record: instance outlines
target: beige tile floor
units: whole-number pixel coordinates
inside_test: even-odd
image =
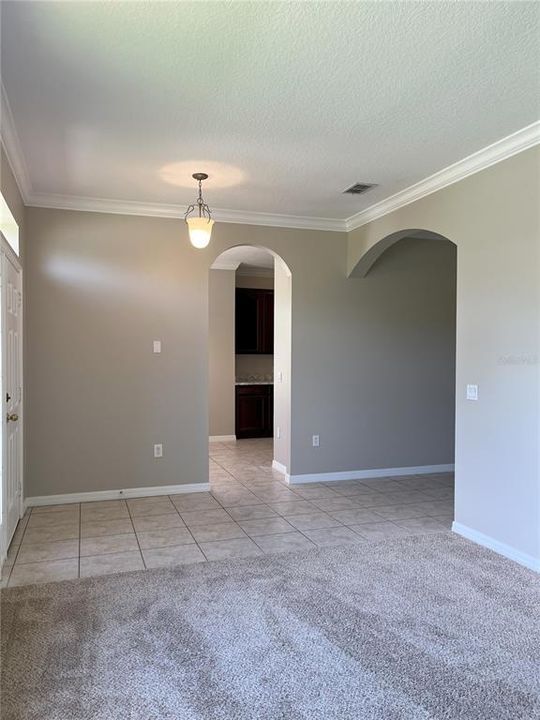
[[[2,587],[102,575],[111,573],[307,549],[322,546],[361,542],[414,534],[449,530],[453,514],[453,475],[443,474],[286,486],[281,475],[271,469],[272,441],[267,439],[211,444],[210,449],[211,492],[39,507],[27,511],[15,533],[2,574]]]

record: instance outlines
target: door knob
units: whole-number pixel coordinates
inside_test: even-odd
[[[15,422],[19,420],[18,414],[14,413],[8,413],[7,416],[7,422],[11,422],[9,421]]]

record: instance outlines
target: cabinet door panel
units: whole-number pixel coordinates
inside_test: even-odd
[[[274,294],[272,290],[262,289],[236,288],[235,328],[235,345],[237,354],[273,354],[274,301]]]
[[[262,437],[266,426],[267,404],[267,398],[262,395],[252,395],[238,397],[237,403],[236,424],[237,424],[236,433],[237,437]]]
[[[247,354],[260,352],[260,324],[259,320],[261,299],[257,292],[252,290],[242,288],[236,290],[235,327],[235,342],[237,354]]]
[[[266,386],[239,386],[236,390],[236,437],[241,438],[271,437],[273,433],[272,387]]]

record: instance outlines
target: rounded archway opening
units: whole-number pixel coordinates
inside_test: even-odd
[[[453,510],[453,498],[456,430],[457,244],[442,234],[424,229],[405,228],[378,239],[363,253],[352,274],[353,281],[369,306],[369,321],[364,342],[374,349],[373,385],[371,391],[377,399],[372,420],[375,425],[385,417],[385,430],[392,439],[394,448],[401,447],[404,457],[409,453],[410,461],[405,465],[417,468],[418,478],[411,480],[411,490],[432,499],[433,507],[425,507],[434,514],[433,526],[440,522],[446,525]],[[387,413],[376,414],[385,397]]]
[[[290,466],[291,364],[292,273],[284,260],[270,248],[252,245],[239,245],[223,250],[209,268],[209,400],[208,405],[211,466],[210,478],[212,482],[212,458],[227,453],[238,458],[245,474],[260,474],[262,478],[278,474],[285,477]]]
[[[379,239],[370,245],[361,256],[353,269],[349,275],[353,277],[365,277],[378,260],[387,250],[400,241],[409,238],[448,242],[455,244],[452,240],[437,232],[429,230],[416,228],[407,228],[398,230]]]

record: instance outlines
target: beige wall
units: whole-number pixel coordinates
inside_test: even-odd
[[[412,345],[389,340],[399,328],[400,298],[407,299],[420,278],[426,280],[417,309],[431,308],[430,264],[418,266],[420,246],[399,244],[364,278],[345,278],[366,252],[387,235],[404,230],[428,229],[442,234],[458,244],[458,337],[457,364],[456,517],[459,523],[511,547],[526,557],[540,558],[539,403],[540,298],[539,293],[539,151],[536,147],[382,218],[349,234],[216,224],[211,246],[203,252],[191,248],[177,220],[23,208],[10,170],[2,155],[2,190],[21,226],[25,260],[26,495],[38,495],[127,487],[203,482],[207,480],[208,392],[208,267],[225,248],[240,244],[264,245],[281,255],[292,270],[293,287],[291,470],[302,473],[450,462],[448,397],[431,405],[431,394],[422,391],[426,367],[421,361],[414,376],[415,359],[425,355],[422,343],[433,335],[424,331]],[[481,399],[475,404],[463,399],[467,382],[479,383]],[[152,443],[164,442],[164,458],[152,460]],[[394,392],[412,380],[414,389],[409,398]],[[152,355],[152,339],[163,339],[162,355]],[[311,449],[311,433],[321,434],[321,448]],[[423,429],[432,416],[437,430]]]
[[[29,496],[154,485],[207,482],[208,475],[208,278],[210,265],[223,250],[238,244],[265,246],[286,257],[292,270],[299,269],[299,284],[307,248],[326,271],[346,282],[344,271],[346,240],[345,234],[216,224],[210,248],[199,252],[190,246],[183,225],[179,220],[29,208],[26,308],[26,319],[29,342],[26,355],[27,377],[27,491]],[[154,460],[151,447],[157,442],[163,442],[164,458]],[[152,354],[152,339],[162,339],[162,354]]]
[[[424,388],[428,352],[403,335],[393,341],[386,336],[395,329],[391,308],[399,310],[409,296],[414,310],[407,320],[413,328],[424,305],[429,310],[440,284],[430,280],[428,259],[417,269],[418,249],[411,258],[405,248],[387,269],[365,283],[345,277],[346,238],[345,234],[217,224],[210,247],[204,251],[193,250],[177,220],[29,208],[28,212],[27,325],[29,342],[27,356],[27,495],[41,495],[116,488],[203,482],[207,481],[208,391],[208,268],[226,247],[250,243],[271,248],[285,260],[292,273],[292,400],[290,473],[295,474],[452,462],[452,436],[444,433],[452,413],[450,396],[443,404]],[[165,456],[157,461],[152,456],[152,445],[162,441]],[[152,339],[162,339],[162,355],[152,354]],[[401,376],[407,379],[407,392],[394,396]],[[321,448],[311,448],[311,434],[321,434]],[[388,368],[387,377],[378,380],[381,363]],[[423,356],[419,364],[414,359],[415,349]],[[443,378],[452,361],[439,371]],[[417,367],[416,386],[410,381]]]
[[[209,278],[209,436],[229,436],[235,434],[235,351],[234,347],[235,327],[234,310],[235,274],[234,270],[210,270]]]
[[[401,230],[413,228],[436,231],[458,245],[457,302],[458,310],[456,428],[456,520],[461,527],[483,535],[514,550],[530,564],[533,557],[540,568],[540,481],[539,463],[540,413],[540,374],[538,368],[540,352],[540,148],[535,147],[358,229],[349,235],[348,266],[350,272],[384,238]],[[479,384],[479,401],[467,401],[465,396],[467,383]],[[363,279],[355,279],[359,284],[373,281],[371,272]]]
[[[236,287],[247,288],[270,289],[274,288],[274,280],[273,276],[262,276],[244,275],[236,272]]]

